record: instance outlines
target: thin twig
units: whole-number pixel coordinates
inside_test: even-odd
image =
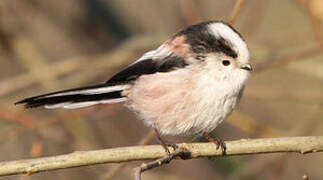
[[[167,154],[162,146],[158,145],[150,145],[148,146],[143,146],[123,147],[110,149],[90,151],[79,151],[64,155],[40,158],[4,162],[0,163],[0,176],[4,176],[25,173],[31,174],[46,171],[83,166],[106,163],[116,163],[140,160],[158,159],[167,156]],[[258,139],[245,139],[226,142],[226,155],[237,155],[256,154],[269,153],[286,152],[311,153],[323,151],[323,136],[312,136],[310,137],[294,137]],[[222,151],[216,148],[215,143],[182,143],[177,145],[191,153],[189,158],[213,157],[222,155]]]
[[[190,157],[190,152],[185,149],[181,148],[179,148],[174,151],[174,152],[169,154],[166,156],[148,163],[143,163],[140,167],[136,168],[134,175],[134,180],[141,180],[141,174],[146,171],[151,169],[156,168],[169,163],[174,159],[178,157],[179,157],[182,159],[189,159]]]
[[[122,163],[124,164],[120,164],[116,167],[111,170],[103,179],[107,180],[110,179],[111,179],[127,165],[126,163]],[[151,130],[148,135],[147,135],[137,144],[140,145],[145,145],[149,144],[153,140],[155,136],[155,132],[152,130]]]

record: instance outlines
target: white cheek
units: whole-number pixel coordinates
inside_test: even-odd
[[[208,73],[210,76],[208,77],[213,77],[215,80],[230,84],[230,86],[234,87],[235,88],[240,88],[245,84],[248,79],[251,73],[245,70],[241,70],[240,68],[235,68],[234,65],[231,65],[227,67],[221,64],[216,67],[211,67],[209,68]],[[211,68],[213,69],[211,70],[210,70]]]
[[[241,87],[242,86],[246,83],[250,76],[250,72],[245,70],[237,69],[233,71],[231,78],[231,82],[237,86]]]
[[[240,85],[246,83],[250,75],[250,72],[245,70],[240,69],[237,64],[232,64],[228,66],[223,66],[221,63],[222,67],[219,73],[218,72],[220,79],[224,80],[222,81],[227,81],[233,84],[234,85]]]
[[[239,65],[234,62],[231,61],[231,64],[225,67],[222,63],[221,57],[211,54],[210,54],[206,57],[205,62],[204,66],[203,64],[203,69],[205,69],[204,73],[209,77],[215,80],[219,81],[223,81],[227,83],[231,84],[236,87],[236,86],[240,86],[244,84],[248,79],[250,75],[250,72],[239,68]]]

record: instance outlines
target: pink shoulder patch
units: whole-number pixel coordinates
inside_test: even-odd
[[[185,35],[182,35],[175,38],[170,41],[168,41],[165,43],[166,47],[170,49],[173,52],[184,58],[191,57],[192,55],[190,48],[191,48],[190,45],[185,42],[186,40],[186,39]]]

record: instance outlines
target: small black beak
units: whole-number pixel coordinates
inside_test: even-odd
[[[242,69],[249,71],[253,71],[253,69],[251,65],[249,64],[245,64],[241,66],[241,70]]]

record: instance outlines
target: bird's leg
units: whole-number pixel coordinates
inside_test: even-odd
[[[208,141],[216,143],[217,147],[215,148],[217,149],[221,148],[222,152],[222,155],[225,155],[226,153],[226,147],[225,143],[222,139],[218,138],[216,138],[212,136],[208,133],[203,133],[203,135]]]
[[[164,141],[161,137],[157,129],[154,129],[155,131],[156,136],[158,141],[163,147],[168,154],[170,154],[170,151],[168,147],[172,147],[174,150],[174,151],[179,147],[175,144],[171,144]]]

